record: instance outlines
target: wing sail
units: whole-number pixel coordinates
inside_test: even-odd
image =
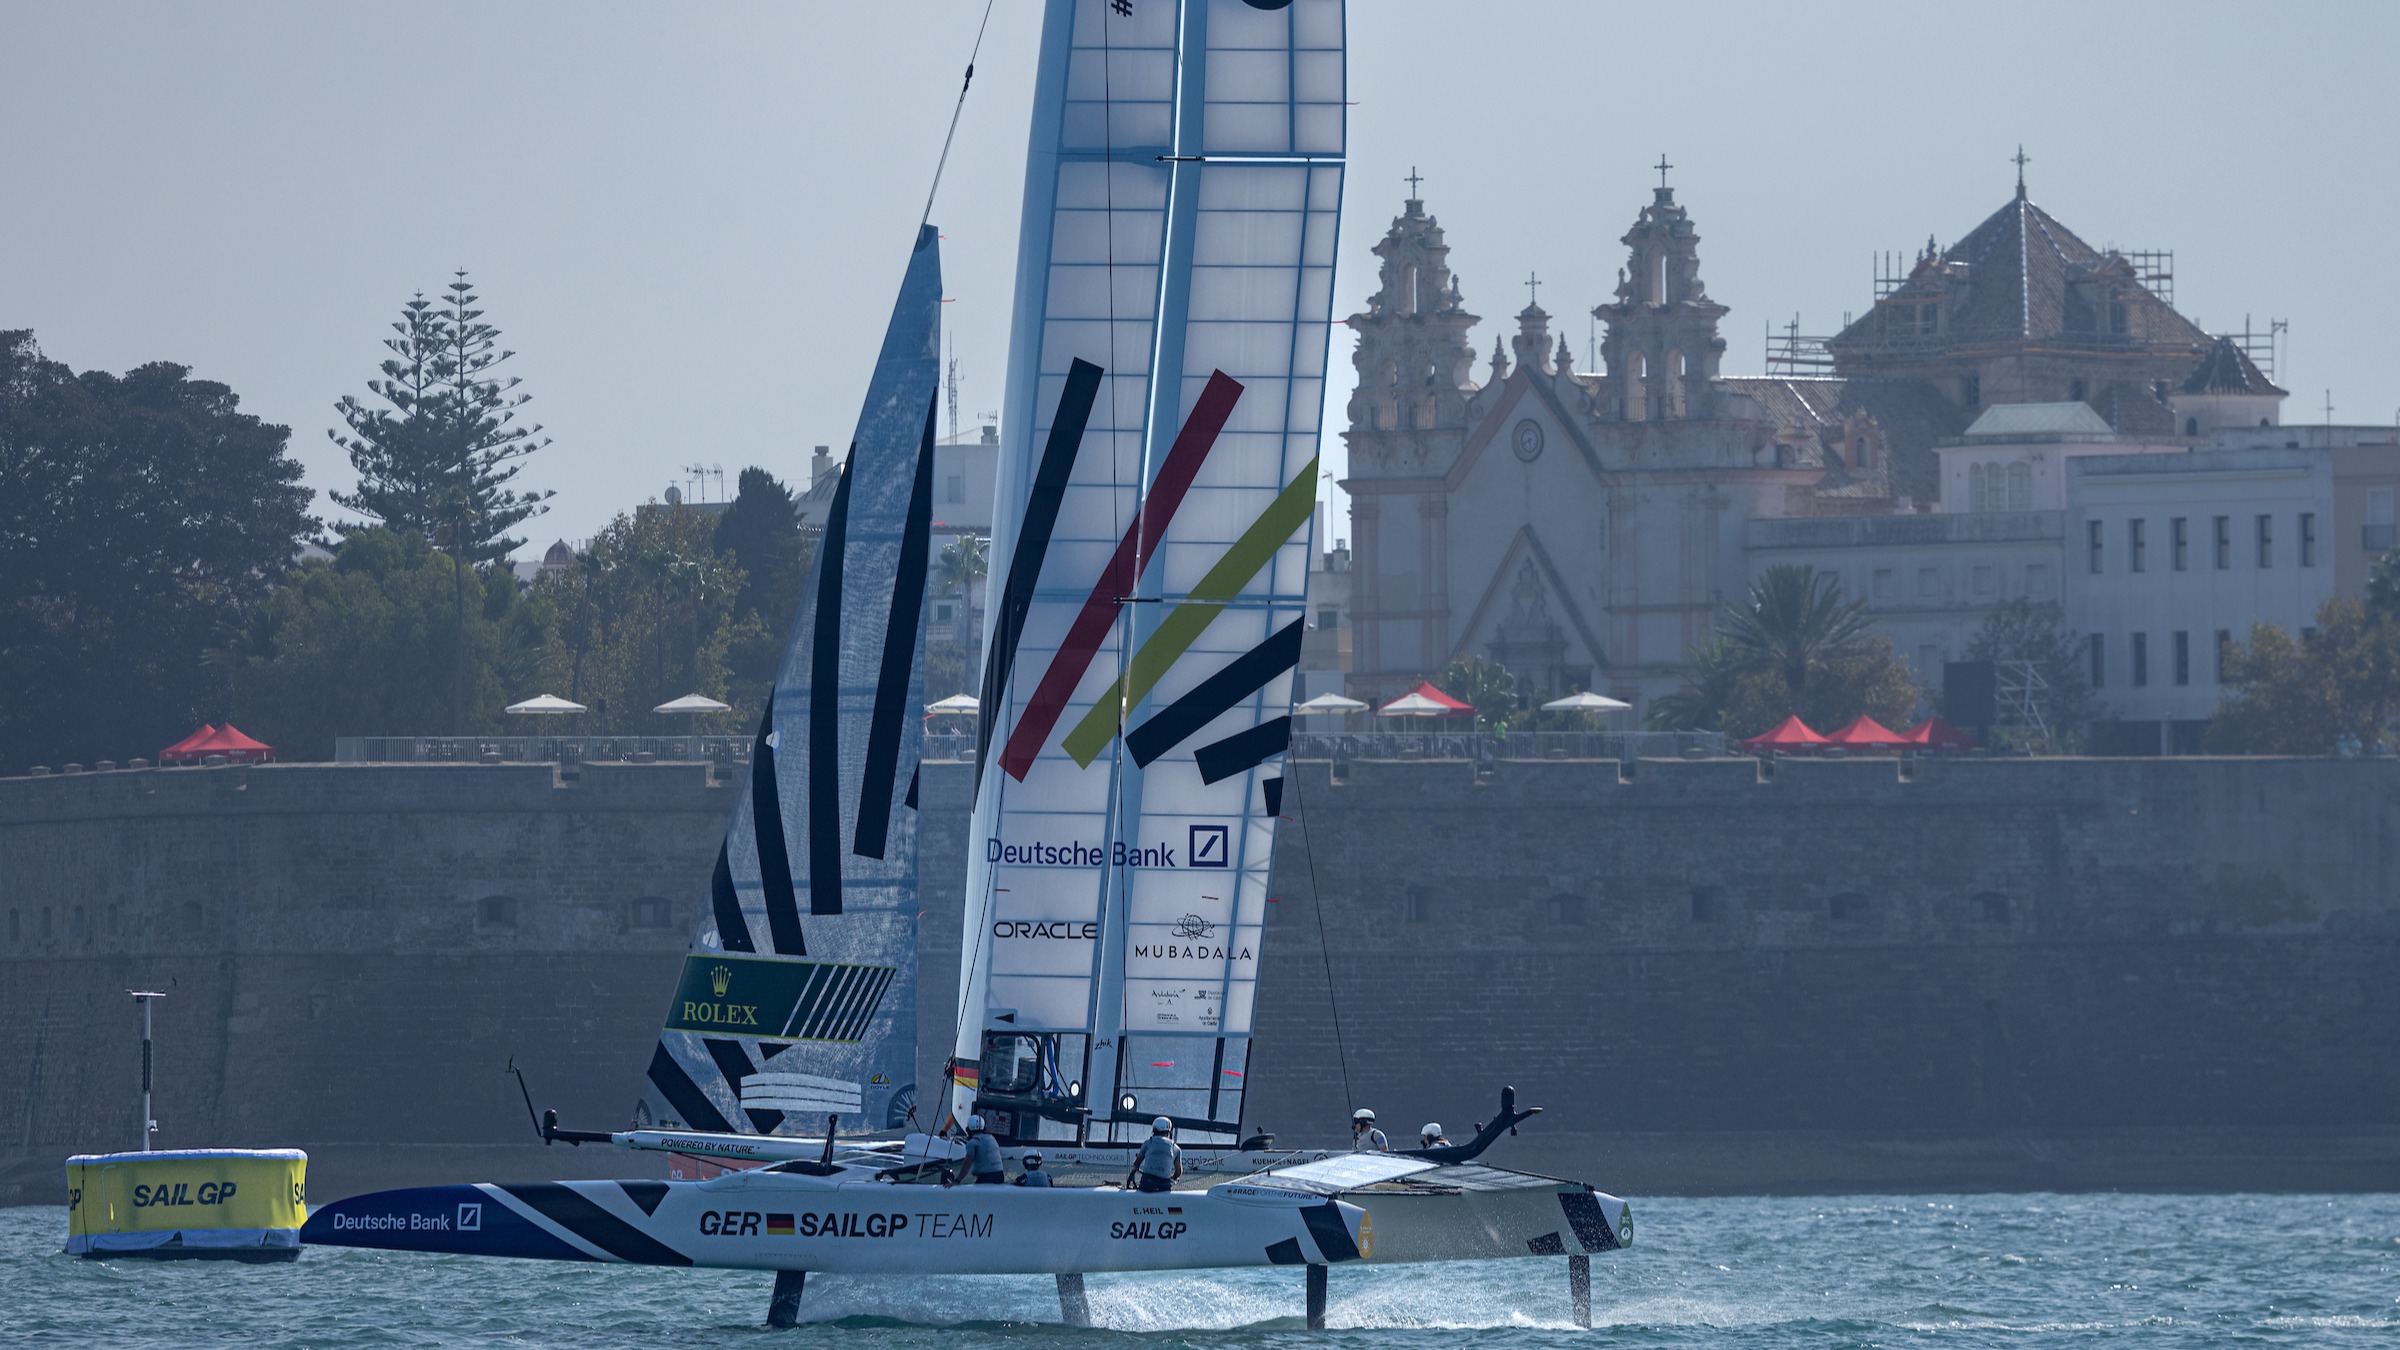
[[[1340,0],[1053,1],[1045,30],[1027,187],[994,554],[982,736],[952,1109],[997,1114],[1017,1138],[1108,1137],[1117,1124],[1168,1114],[1208,1136],[1239,1127],[1292,677],[1303,616],[1343,160],[1343,12]]]

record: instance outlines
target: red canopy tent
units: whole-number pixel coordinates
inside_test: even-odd
[[[200,763],[208,756],[219,755],[232,762],[268,762],[274,759],[274,748],[245,735],[229,723],[221,727],[207,727],[161,752],[161,763]]]
[[[1428,682],[1421,682],[1411,690],[1381,706],[1378,715],[1413,715],[1446,717],[1473,716],[1475,712],[1473,706],[1451,697]],[[1426,712],[1404,701],[1416,698],[1445,710],[1438,712]]]
[[[168,764],[197,762],[200,756],[195,747],[217,732],[214,724],[204,724],[201,728],[163,749],[159,752],[159,763]]]
[[[1960,730],[1937,715],[1930,717],[1903,735],[1903,739],[1913,746],[1941,750],[1965,750],[1978,748],[1978,743],[1973,736]]]
[[[1901,735],[1892,731],[1869,716],[1862,715],[1851,723],[1825,737],[1828,743],[1852,749],[1898,749],[1910,744]]]
[[[1767,732],[1740,742],[1743,748],[1752,751],[1766,751],[1783,749],[1820,748],[1829,743],[1828,739],[1809,728],[1797,715],[1792,715]]]

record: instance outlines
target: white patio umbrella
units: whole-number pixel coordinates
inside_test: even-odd
[[[933,714],[977,715],[980,710],[979,700],[972,696],[963,693],[949,696],[926,706],[926,712]]]
[[[1542,704],[1541,711],[1566,712],[1597,712],[1626,710],[1633,706],[1628,703],[1586,691],[1577,693]]]
[[[1329,692],[1315,697],[1294,707],[1293,712],[1307,714],[1334,713],[1350,713],[1365,710],[1369,705],[1364,702]]]
[[[561,698],[546,694],[505,707],[504,711],[511,715],[556,715],[575,714],[587,711],[586,706]]]
[[[1453,715],[1457,710],[1414,692],[1401,696],[1382,706],[1377,712],[1377,716],[1392,717],[1445,717]]]
[[[694,714],[727,711],[731,705],[695,692],[656,706],[652,712],[659,714]]]

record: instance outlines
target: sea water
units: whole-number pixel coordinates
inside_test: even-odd
[[[0,1342],[13,1345],[562,1346],[582,1350],[733,1343],[872,1350],[964,1350],[968,1347],[1298,1347],[1451,1350],[1500,1345],[1783,1346],[2400,1346],[2400,1196],[2168,1196],[2042,1194],[1637,1200],[1637,1246],[1593,1260],[1593,1330],[1573,1327],[1562,1259],[1391,1267],[1352,1263],[1331,1271],[1329,1331],[1306,1332],[1298,1269],[1090,1277],[1094,1329],[1065,1329],[1049,1277],[811,1276],[800,1329],[762,1329],[771,1275],[310,1249],[295,1263],[268,1266],[85,1260],[64,1256],[62,1208],[0,1209]]]

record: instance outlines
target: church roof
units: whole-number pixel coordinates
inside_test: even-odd
[[[2037,435],[2114,435],[2114,429],[2089,406],[2079,400],[2069,402],[1996,404],[1985,411],[1964,431],[1964,436],[1989,438]]]
[[[2270,382],[2245,352],[2230,337],[2220,337],[2181,385],[2181,392],[2188,394],[2220,394],[2284,396],[2288,393]]]
[[[1778,426],[1811,433],[1859,416],[1871,417],[1883,436],[1891,492],[1922,501],[1938,500],[1940,469],[1934,447],[1939,440],[1959,434],[1963,417],[1934,386],[1923,381],[1865,378],[1722,377],[1718,387],[1753,398]]]
[[[2208,336],[2143,286],[2122,254],[2094,248],[2021,192],[1948,249],[1923,257],[1914,273],[1887,298],[1832,339],[1837,346],[1871,347],[1883,344],[1881,316],[1894,300],[1948,298],[1939,345],[2040,340],[2080,333],[2128,338],[2130,346],[2187,345],[2197,350],[2209,341]],[[2078,284],[2104,277],[2111,281],[2129,313],[2123,333],[2112,333],[2108,315],[2095,313],[2088,297],[2078,294]]]

